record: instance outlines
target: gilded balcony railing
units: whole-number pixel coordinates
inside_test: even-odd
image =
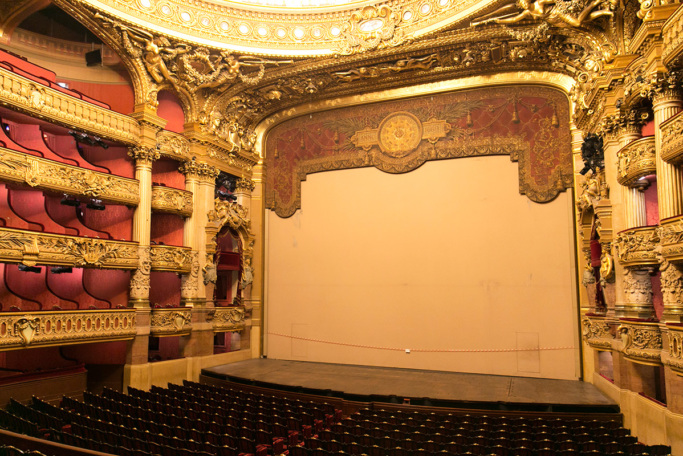
[[[655,251],[659,239],[656,225],[649,227],[643,227],[626,230],[618,233],[614,244],[618,257],[619,262],[624,266],[650,266],[659,264]]]
[[[582,332],[584,340],[593,348],[601,350],[611,350],[614,339],[612,329],[611,320],[604,316],[586,315],[582,318]]]
[[[189,191],[160,186],[152,186],[152,210],[162,212],[172,213],[186,217],[191,216],[193,211],[193,194]]]
[[[673,164],[679,164],[683,163],[683,134],[681,134],[683,130],[683,111],[665,122],[662,123],[661,128],[662,141],[661,152],[661,156],[664,161]]]
[[[243,329],[246,323],[246,315],[245,308],[241,306],[237,307],[216,307],[210,311],[206,319],[212,323],[214,332],[222,332]]]
[[[673,263],[683,263],[683,216],[671,217],[660,222],[660,227],[659,234],[661,246],[661,254],[664,258]]]
[[[185,247],[162,245],[152,245],[150,249],[151,269],[155,271],[162,271],[182,273],[189,273],[192,265],[191,248]]]
[[[661,363],[662,337],[658,322],[640,321],[629,321],[621,319],[617,332],[616,342],[614,348],[623,353],[625,357],[632,361],[643,364],[657,364]]]
[[[180,336],[189,334],[192,330],[191,317],[192,312],[191,308],[181,307],[173,308],[153,308],[151,312],[151,319],[150,334],[153,336]]]
[[[650,136],[632,142],[623,147],[617,154],[618,160],[618,168],[617,179],[620,184],[626,186],[631,186],[637,182],[640,178],[656,173],[655,152],[655,144],[654,137]]]

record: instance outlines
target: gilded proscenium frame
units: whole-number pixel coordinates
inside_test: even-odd
[[[653,322],[631,321],[620,320],[620,325],[617,329],[617,333],[618,337],[615,341],[615,349],[623,353],[626,358],[636,363],[650,365],[661,365],[662,335],[658,322]]]
[[[235,307],[216,307],[210,310],[209,314],[207,316],[207,320],[211,322],[214,332],[238,331],[244,329],[246,326],[246,312],[244,306],[237,306]]]
[[[152,186],[152,201],[151,203],[153,211],[163,212],[176,214],[185,217],[191,216],[193,212],[193,195],[190,191],[161,186]]]
[[[620,184],[628,187],[632,186],[641,178],[656,173],[655,148],[655,140],[654,136],[648,136],[631,142],[618,151],[617,155],[618,161],[618,168],[617,179]]]
[[[31,187],[77,196],[84,196],[96,198],[109,202],[135,206],[139,205],[139,184],[137,180],[86,169],[19,152],[0,146],[0,179],[27,185]]]
[[[191,254],[192,249],[188,247],[161,245],[151,245],[150,250],[151,270],[156,271],[173,272],[186,274],[190,272],[192,259]]]
[[[138,246],[137,242],[118,241],[70,236],[36,232],[0,227],[0,261],[8,263],[20,263],[31,266],[37,264],[79,267],[91,267],[115,269],[134,269],[138,267]]]
[[[76,130],[81,131],[128,145],[138,144],[140,140],[140,125],[135,119],[81,100],[51,88],[44,86],[0,67],[0,104],[13,110]]]
[[[64,345],[132,339],[136,334],[135,309],[99,309],[95,310],[43,311],[28,314],[24,312],[0,312],[0,350],[11,350],[37,346]]]
[[[677,216],[660,221],[660,228],[659,232],[661,245],[661,255],[667,260],[673,263],[683,264],[683,216]]]
[[[658,265],[658,259],[655,250],[658,244],[659,239],[657,226],[649,226],[630,229],[619,232],[614,242],[614,246],[620,263],[624,266],[630,267],[641,266],[654,266]]]
[[[187,335],[191,332],[192,328],[191,318],[192,314],[192,308],[174,307],[176,308],[154,308],[151,310],[150,335],[155,337],[170,336],[178,336]]]
[[[661,124],[660,128],[662,137],[661,158],[665,161],[672,164],[677,165],[683,164],[683,112],[681,112]]]

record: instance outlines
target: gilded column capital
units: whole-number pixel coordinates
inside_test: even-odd
[[[179,170],[182,173],[188,178],[193,177],[197,179],[202,179],[212,181],[214,181],[221,171],[217,168],[204,162],[198,162],[195,156],[191,160],[180,165]]]
[[[652,100],[654,109],[656,109],[656,105],[664,103],[668,101],[681,101],[681,96],[680,92],[681,84],[681,74],[677,70],[664,73],[656,73],[650,76],[649,80],[644,83],[641,89],[641,95]]]
[[[150,147],[140,146],[136,146],[128,149],[128,156],[132,158],[136,161],[136,165],[151,165],[153,161],[154,161],[160,158],[160,153],[158,149]]]
[[[235,186],[236,191],[241,192],[245,192],[249,193],[253,192],[256,186],[255,182],[253,180],[242,177],[236,181]]]

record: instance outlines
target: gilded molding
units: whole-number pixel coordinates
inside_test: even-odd
[[[139,201],[139,184],[137,180],[85,169],[14,151],[0,146],[0,179],[25,184],[30,186],[72,195],[82,195],[127,205],[137,205]]]
[[[162,271],[175,272],[185,274],[191,271],[192,262],[191,247],[183,247],[163,245],[151,245],[150,250],[151,271]]]
[[[650,136],[631,142],[618,151],[617,156],[618,162],[617,179],[621,185],[632,187],[641,178],[656,173],[656,161],[655,140],[654,136]]]
[[[135,309],[100,309],[96,310],[46,311],[29,314],[18,312],[0,312],[0,349],[7,350],[38,346],[61,345],[130,339],[136,335],[135,316]]]
[[[241,307],[214,307],[207,315],[206,320],[212,324],[214,332],[222,332],[243,329],[246,323],[246,313],[244,307],[240,306]]]
[[[140,140],[140,127],[137,121],[132,118],[78,99],[51,88],[43,86],[0,67],[0,105],[73,129],[86,132],[104,138],[113,140],[129,145],[138,144]]]
[[[139,264],[137,269],[132,273],[130,284],[130,291],[129,296],[131,300],[146,300],[149,298],[150,280],[151,265],[150,256],[150,247],[146,246],[139,246],[138,249]]]
[[[258,156],[253,154],[248,158],[236,152],[233,152],[223,147],[219,147],[215,145],[210,145],[207,150],[208,156],[222,164],[234,167],[248,173],[251,172],[252,168],[258,163]]]
[[[680,376],[683,376],[683,326],[667,324],[666,327],[668,343],[666,350],[662,355],[662,361]]]
[[[192,329],[192,325],[191,320],[192,312],[191,308],[152,308],[151,312],[150,333],[151,336],[173,336],[186,335],[190,333]]]
[[[609,322],[605,317],[591,316],[584,316],[582,319],[582,329],[583,339],[592,347],[601,350],[611,350],[614,339]]]
[[[400,9],[385,4],[378,7],[373,5],[367,6],[358,11],[354,11],[347,22],[343,25],[342,30],[343,44],[339,54],[346,55],[359,53],[401,45],[404,40],[403,30],[398,27],[402,19]]]
[[[186,161],[190,160],[190,142],[183,135],[166,130],[161,130],[156,134],[157,144],[157,148],[161,156],[181,161]]]
[[[181,290],[181,299],[188,299],[196,298],[198,294],[199,284],[199,274],[200,270],[199,257],[199,252],[195,251],[191,251],[189,254],[190,258],[189,260],[190,266],[189,272],[182,277]]]
[[[680,216],[662,220],[660,223],[659,236],[661,239],[661,256],[670,262],[679,264],[683,263],[683,216]]]
[[[30,266],[37,264],[106,268],[121,269],[137,269],[139,260],[137,243],[131,242],[78,237],[35,232],[0,227],[0,261],[15,263],[20,263]]]
[[[193,194],[189,191],[160,186],[152,186],[152,211],[173,213],[185,217],[191,216],[193,212]]]
[[[617,332],[621,343],[617,342],[615,348],[624,354],[625,357],[634,362],[645,364],[661,364],[662,336],[658,322],[634,322],[621,320]]]
[[[409,57],[390,62],[383,63],[378,65],[357,67],[346,71],[335,72],[331,74],[338,82],[347,83],[363,79],[371,79],[389,76],[401,73],[420,70],[424,71],[439,66],[439,59],[437,53],[432,53],[425,56],[419,57]]]
[[[214,181],[220,172],[219,169],[204,162],[198,162],[194,156],[190,161],[185,162],[180,165],[179,171],[189,177],[198,178]]]
[[[661,59],[664,65],[669,68],[674,68],[679,67],[683,56],[683,10],[678,8],[668,19],[665,23],[662,30],[662,36],[663,42]],[[649,3],[654,4],[656,0],[645,0],[644,3]]]
[[[643,227],[626,230],[619,233],[614,243],[620,264],[630,267],[639,266],[653,266],[658,264],[658,258],[655,250],[659,242],[659,234],[656,226],[650,227]]]
[[[672,164],[677,165],[683,164],[683,112],[681,112],[661,124],[661,158],[665,161]]]

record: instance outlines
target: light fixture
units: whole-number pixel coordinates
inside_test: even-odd
[[[29,266],[22,264],[18,264],[18,269],[23,272],[41,273],[42,269],[42,268],[34,266]]]
[[[76,207],[80,206],[80,201],[74,197],[67,194],[64,194],[64,195],[60,202],[61,205],[64,205]]]
[[[105,210],[105,206],[102,201],[103,200],[96,199],[92,199],[91,201],[87,203],[86,207],[90,209],[102,211]]]
[[[68,273],[72,273],[72,267],[64,266],[56,266],[50,268],[51,273],[56,274]]]

